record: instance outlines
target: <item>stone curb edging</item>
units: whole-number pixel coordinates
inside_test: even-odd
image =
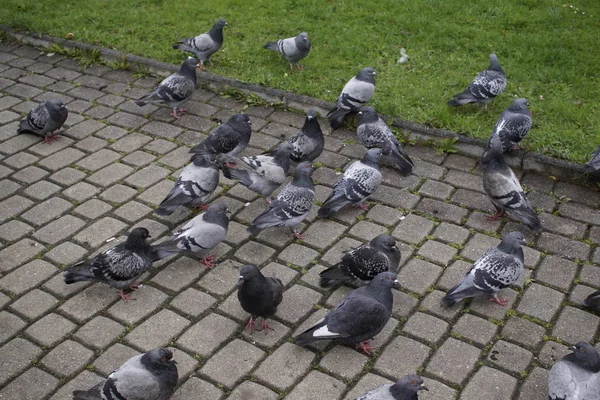
[[[229,78],[224,77],[205,71],[198,71],[198,77],[209,89],[218,92],[230,88],[234,88],[246,94],[252,94],[268,102],[281,103],[287,107],[305,110],[309,108],[316,108],[323,116],[334,107],[334,103],[307,96],[268,87],[245,83]],[[99,51],[102,57],[109,61],[116,60],[126,60],[134,70],[144,66],[157,75],[165,76],[179,69],[178,65],[168,63],[111,49],[103,48],[85,43],[53,37],[48,35],[36,35],[27,31],[19,31],[1,24],[0,30],[18,41],[38,47],[49,47],[55,43],[65,47]],[[583,165],[533,152],[520,150],[507,157],[507,163],[513,167],[517,167],[524,171],[532,171],[569,180],[581,180],[585,178],[585,170]],[[431,127],[393,117],[393,126],[408,131],[414,136],[425,139],[438,138],[458,138],[457,153],[472,156],[480,156],[488,141],[458,134],[452,131]],[[593,176],[587,176],[590,183],[600,180]],[[381,115],[385,120],[388,117]]]

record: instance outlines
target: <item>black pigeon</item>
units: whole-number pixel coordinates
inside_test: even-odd
[[[317,118],[317,112],[313,109],[308,109],[304,125],[301,130],[289,139],[288,142],[293,145],[293,150],[290,156],[293,161],[297,163],[308,161],[313,161],[320,156],[324,148],[324,137]]]
[[[278,52],[287,60],[290,65],[290,69],[293,70],[293,64],[296,64],[298,70],[303,69],[299,62],[302,59],[308,55],[310,51],[310,42],[306,32],[303,32],[294,37],[283,39],[267,43],[264,48]]]
[[[593,309],[600,310],[600,290],[598,290],[589,295],[584,301],[585,306]]]
[[[346,282],[354,280],[367,281],[371,280],[380,273],[388,271],[396,272],[401,258],[401,253],[394,239],[390,236],[386,234],[380,234],[369,242],[363,244],[345,253],[342,258],[342,261],[320,273],[320,286],[326,288],[331,287],[338,283]]]
[[[139,106],[143,106],[147,104],[164,104],[172,108],[174,118],[179,118],[178,111],[182,113],[186,111],[180,106],[191,98],[196,87],[196,67],[199,65],[196,59],[189,57],[182,64],[178,72],[166,77],[151,93],[134,102]]]
[[[381,149],[375,148],[367,151],[362,160],[356,161],[350,165],[341,178],[334,185],[332,192],[318,211],[318,215],[324,218],[328,217],[335,213],[348,204],[354,204],[359,206],[363,209],[368,208],[362,203],[375,192],[379,186],[382,180],[382,175],[379,169],[379,162],[381,154]]]
[[[283,298],[283,284],[280,279],[273,277],[264,277],[260,270],[254,265],[248,264],[242,267],[240,274],[237,295],[242,308],[251,315],[250,319],[246,327],[251,334],[253,330],[255,321],[254,317],[263,317],[261,328],[266,334],[269,329],[274,330],[266,323],[266,318],[275,315],[277,311],[277,307],[281,302]]]
[[[187,254],[200,258],[202,263],[210,268],[214,266],[212,262],[215,256],[209,254],[225,237],[227,233],[229,222],[227,214],[229,210],[225,204],[219,202],[210,205],[205,213],[198,215],[189,221],[182,227],[174,231],[172,237],[167,240],[156,245],[152,246],[152,259],[155,261],[168,257],[175,254]]]
[[[532,120],[530,112],[527,108],[528,104],[527,100],[523,98],[519,98],[512,103],[501,115],[497,121],[492,135],[499,135],[504,153],[509,150],[518,150],[519,148],[518,143],[526,137],[532,125]]]
[[[396,274],[389,272],[384,272],[379,274],[366,286],[358,288],[349,293],[338,305],[313,326],[295,338],[295,343],[301,346],[320,340],[338,339],[342,342],[348,344],[355,344],[360,343],[360,348],[368,355],[373,349],[367,341],[375,336],[382,330],[389,320],[392,312],[393,302],[392,287],[399,284]]]
[[[195,207],[206,209],[206,204],[218,185],[219,177],[219,169],[213,155],[193,155],[191,164],[187,165],[182,171],[179,177],[170,192],[155,211],[157,215],[170,215],[179,207],[186,204]]]
[[[73,390],[73,400],[123,400],[127,399],[144,400],[168,400],[174,392],[178,379],[178,370],[171,350],[164,348],[158,348],[143,354],[137,355],[129,359],[120,367],[114,371],[104,380],[88,390]]]
[[[180,39],[179,42],[171,46],[175,49],[178,49],[195,54],[200,62],[199,69],[204,69],[204,62],[209,60],[212,66],[212,62],[209,58],[222,47],[223,41],[223,30],[224,26],[228,25],[224,18],[219,18],[209,31],[194,37],[186,39]]]
[[[374,93],[375,87],[375,81],[374,77],[377,73],[372,68],[368,67],[360,70],[358,74],[349,81],[345,85],[337,100],[336,107],[329,112],[327,116],[333,129],[337,129],[342,125],[345,115],[351,112],[356,112],[370,100]]]
[[[585,342],[581,342],[570,348],[574,352],[567,355],[553,365],[548,376],[548,400],[593,400],[600,399],[600,356],[595,348],[591,345]]]
[[[594,173],[600,171],[600,145],[594,152],[591,159],[585,164],[585,168],[586,172],[590,173]]]
[[[77,282],[88,281],[96,283],[104,283],[119,289],[119,294],[124,301],[132,299],[131,294],[125,294],[123,290],[128,287],[132,290],[138,289],[134,281],[152,266],[152,248],[145,240],[151,236],[146,228],[135,228],[129,234],[126,241],[103,252],[90,260],[78,263],[64,271],[63,276],[66,284],[71,284]]]
[[[207,155],[211,154],[213,155],[226,154],[230,156],[236,156],[248,146],[251,134],[251,122],[248,116],[244,114],[235,114],[226,122],[218,126],[211,131],[206,139],[199,144],[191,148],[189,152],[196,154]]]
[[[424,390],[428,391],[428,388],[424,386],[423,379],[417,375],[407,375],[402,377],[394,384],[384,384],[370,391],[355,400],[418,400],[418,395],[419,391]]]
[[[490,63],[488,69],[479,73],[464,91],[454,96],[455,97],[447,102],[449,105],[456,106],[477,102],[487,105],[494,98],[504,91],[507,82],[505,74],[499,63],[495,54],[490,54]]]
[[[359,112],[359,123],[357,127],[357,134],[359,139],[364,146],[370,149],[376,147],[382,148],[383,151],[381,159],[382,164],[397,168],[403,176],[411,175],[414,163],[398,141],[393,133],[386,123],[380,118],[375,110],[371,107],[363,107]]]
[[[498,135],[493,135],[490,139],[481,161],[483,168],[483,187],[497,211],[494,215],[485,217],[489,220],[495,220],[499,218],[506,212],[512,215],[533,230],[540,233],[542,229],[540,220],[527,199],[518,179],[510,167],[505,162],[502,148],[502,144]]]
[[[43,137],[43,141],[48,144],[55,140],[61,139],[53,133],[62,127],[68,116],[68,110],[61,100],[48,100],[31,109],[27,117],[20,121],[17,134],[28,133]]]
[[[304,235],[296,232],[296,228],[308,215],[315,201],[315,189],[311,177],[314,167],[310,162],[303,162],[297,166],[292,182],[287,185],[260,215],[255,218],[247,230],[253,235],[258,234],[261,230],[272,227],[282,226],[291,228],[294,236],[298,239],[304,238]]]
[[[248,157],[241,159],[225,155],[221,157],[221,161],[227,161],[221,164],[221,168],[226,178],[236,180],[253,191],[266,197],[268,202],[270,202],[269,196],[285,181],[290,167],[290,157],[293,147],[290,143],[284,142],[274,149],[259,155]]]
[[[497,246],[489,248],[473,265],[458,285],[449,290],[447,294],[442,300],[445,305],[451,306],[466,298],[476,297],[487,293],[493,296],[490,300],[504,306],[509,300],[503,300],[498,298],[497,293],[500,290],[508,287],[517,281],[523,270],[524,266],[524,254],[521,245],[526,244],[523,234],[519,232],[511,232],[503,238],[502,242]]]

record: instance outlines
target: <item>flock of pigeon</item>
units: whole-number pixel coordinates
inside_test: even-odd
[[[251,223],[247,231],[253,235],[272,227],[288,227],[299,240],[304,236],[296,230],[315,204],[315,190],[311,175],[315,167],[312,163],[323,151],[325,140],[314,110],[308,110],[303,128],[289,140],[260,155],[237,158],[249,143],[252,131],[249,116],[237,114],[211,131],[204,141],[190,149],[191,163],[185,167],[170,192],[155,211],[158,215],[169,215],[180,206],[187,205],[206,210],[175,231],[167,240],[154,244],[148,244],[149,231],[142,227],[131,230],[126,241],[64,271],[64,282],[68,284],[85,281],[109,284],[117,289],[124,301],[132,298],[125,290],[137,290],[136,280],[158,260],[178,254],[193,255],[208,267],[213,267],[214,256],[209,253],[226,237],[229,222],[227,205],[217,202],[207,205],[218,184],[220,172],[266,198],[268,205]],[[318,322],[295,338],[295,343],[304,346],[316,341],[336,339],[345,344],[357,345],[368,355],[373,350],[368,341],[379,333],[390,319],[393,305],[392,287],[400,285],[395,274],[402,255],[390,235],[383,234],[345,253],[339,263],[320,273],[320,285],[326,289],[352,282],[358,286]],[[375,70],[364,68],[343,87],[334,109],[327,115],[333,128],[341,126],[347,114],[358,113],[357,136],[367,150],[363,158],[352,163],[335,184],[331,193],[318,211],[319,217],[328,218],[350,204],[365,208],[363,203],[376,191],[382,180],[380,165],[389,165],[407,177],[415,165],[387,125],[367,103],[375,92]],[[498,119],[482,159],[484,189],[498,212],[488,219],[497,219],[507,212],[538,233],[542,230],[539,219],[529,203],[516,175],[505,163],[503,153],[517,147],[533,125],[526,99],[517,99]],[[130,359],[104,381],[86,391],[73,391],[74,399],[168,399],[176,386],[178,375],[172,352],[167,349],[156,349]],[[449,307],[465,299],[487,294],[501,306],[507,303],[496,294],[517,281],[524,269],[524,234],[511,231],[499,245],[487,250],[473,265],[463,278],[441,301]],[[138,100],[136,104],[164,104],[172,108],[175,119],[184,111],[181,105],[191,98],[196,86],[196,68],[201,68],[222,45],[225,20],[219,19],[207,33],[182,41],[173,47],[196,55],[185,60],[178,72],[164,79],[152,92]],[[586,343],[578,343],[570,354],[553,366],[549,379],[549,399],[600,399],[600,357],[594,347]],[[271,329],[266,319],[274,315],[286,292],[280,279],[264,276],[255,265],[241,267],[237,292],[240,306],[251,315],[246,327],[252,334],[257,318],[262,318],[260,329],[266,333]],[[491,54],[488,69],[478,74],[465,90],[448,102],[452,107],[474,102],[486,104],[505,89],[506,78],[496,56]],[[57,138],[54,134],[67,119],[67,108],[59,100],[49,100],[34,108],[20,124],[18,133],[27,132],[42,136],[47,143]],[[427,389],[418,375],[407,375],[392,385],[383,385],[363,395],[360,399],[417,399],[419,391]],[[311,45],[305,32],[295,37],[268,43],[265,48],[280,52],[293,66],[309,53]],[[596,292],[585,301],[589,307],[600,308],[600,292]],[[283,184],[294,164],[293,179],[271,200],[270,195]],[[600,168],[599,150],[587,167]]]

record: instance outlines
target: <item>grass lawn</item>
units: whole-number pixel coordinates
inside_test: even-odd
[[[0,12],[0,23],[61,37],[71,32],[77,40],[179,64],[184,55],[170,46],[180,37],[188,37],[207,31],[219,16],[228,20],[223,48],[213,58],[212,72],[246,82],[264,85],[334,101],[345,82],[363,67],[372,65],[378,73],[376,91],[371,103],[379,112],[481,138],[488,137],[500,113],[517,97],[527,97],[535,124],[522,147],[558,157],[584,163],[600,142],[600,1],[582,0],[571,5],[554,0],[471,1],[457,0],[382,0],[360,1],[325,0],[205,0],[201,1],[155,0],[4,0]],[[487,67],[490,52],[496,53],[508,79],[507,90],[484,110],[475,104],[451,109],[446,103],[454,94],[462,91],[476,74]],[[290,72],[288,65],[277,53],[261,49],[265,42],[279,38],[294,36],[301,31],[307,31],[312,44],[311,54],[303,61],[306,70]],[[407,63],[397,64],[402,46],[410,57]]]

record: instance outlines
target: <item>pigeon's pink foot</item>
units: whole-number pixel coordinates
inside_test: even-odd
[[[236,166],[236,164],[232,162],[225,162],[223,165],[229,168],[235,168]]]
[[[53,140],[56,141],[61,139],[61,137],[56,135],[55,133],[52,133],[50,137],[52,141]]]
[[[358,206],[357,207],[361,209],[362,210],[366,210],[368,209],[368,205],[364,203],[360,203],[356,205]]]
[[[303,66],[299,64],[298,64],[296,69],[299,70],[303,70]]]
[[[519,145],[514,145],[516,146],[513,146],[511,150],[516,151],[516,150],[520,150],[521,149]]]
[[[194,207],[200,210],[206,210],[210,207],[209,206],[205,204],[201,204]]]
[[[268,205],[270,205],[272,203],[272,199],[270,197],[266,197],[265,199]]]
[[[254,320],[252,316],[251,315],[250,319],[245,328],[246,329],[248,330],[250,334],[252,334],[254,329]]]
[[[495,302],[500,305],[502,306],[506,306],[509,301],[508,299],[502,299],[498,298],[496,294],[494,294],[490,301]]]
[[[119,294],[123,301],[132,300],[136,300],[128,293],[124,293],[124,291],[120,289]]]
[[[133,284],[129,285],[129,287],[133,292],[133,290],[137,290],[140,286],[140,284],[135,283],[131,283]]]
[[[60,138],[53,133],[49,136],[45,136],[43,140],[44,143],[51,144],[54,140],[58,140]]]
[[[264,331],[265,335],[268,333],[268,330],[273,330],[274,332],[274,328],[273,328],[265,321],[267,320],[263,318],[263,320],[261,324],[261,330]]]
[[[306,235],[295,231],[294,230],[293,235],[296,239],[303,240],[306,236]]]
[[[208,255],[201,260],[199,261],[209,268],[211,268],[215,266],[215,264],[213,263],[215,256],[216,255]]]
[[[486,220],[491,221],[497,220],[501,218],[504,214],[504,212],[502,211],[497,211],[495,214],[491,215],[486,215]]]
[[[376,347],[374,347],[370,346],[368,341],[364,341],[360,343],[359,348],[367,355],[372,355],[371,351],[376,350]]]
[[[177,113],[177,109],[173,109],[173,111],[171,115],[176,119],[179,119],[180,117]]]

